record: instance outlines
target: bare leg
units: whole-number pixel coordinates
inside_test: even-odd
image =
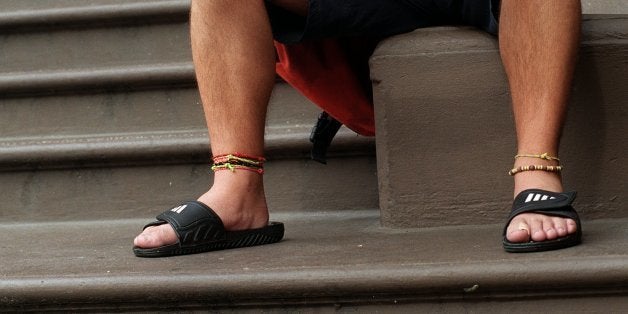
[[[210,136],[213,155],[238,152],[250,155],[263,156],[265,116],[275,77],[275,56],[270,25],[263,1],[239,0],[237,1],[193,1],[191,13],[191,29],[192,49],[197,79]],[[261,174],[246,171],[219,171],[215,173],[214,183],[210,190],[197,199],[213,208],[222,219],[227,230],[239,230],[261,227],[267,224],[268,213]],[[174,243],[178,240],[171,227],[167,224],[148,228],[134,240],[135,245],[143,248],[154,247]]]
[[[519,153],[547,153],[557,157],[560,136],[564,120],[575,63],[580,31],[581,9],[579,0],[503,0],[501,11],[500,34],[500,47],[502,59],[509,81],[512,97],[516,127]],[[535,214],[522,214],[513,219],[507,231],[507,239],[512,242],[542,241],[564,236],[577,230],[574,220],[551,217]],[[538,188],[561,193],[563,188],[560,175],[542,171],[527,171],[515,175],[515,195],[528,188]],[[555,161],[527,158],[517,158],[515,166],[535,164],[556,165]]]

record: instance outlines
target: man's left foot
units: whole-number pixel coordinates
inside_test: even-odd
[[[577,232],[577,227],[574,220],[566,218],[549,216],[540,214],[524,213],[513,218],[508,227],[506,233],[506,237],[508,241],[516,243],[523,243],[531,241],[539,242],[548,240],[552,240],[566,236]]]
[[[506,230],[506,239],[511,242],[516,243],[523,243],[532,241],[539,242],[560,238],[577,232],[577,223],[572,219],[533,213],[523,213],[513,218]],[[564,191],[559,173],[540,171],[527,171],[515,174],[515,186],[514,195],[515,197],[524,190],[531,189],[539,189],[559,193]],[[519,158],[514,167],[529,164],[539,163],[538,159]]]

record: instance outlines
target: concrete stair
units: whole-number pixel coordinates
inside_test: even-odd
[[[436,119],[458,105],[470,111],[473,106],[487,112],[475,113],[483,127],[511,133],[510,120],[494,118],[509,115],[508,106],[496,107],[508,101],[492,40],[468,29],[448,28],[420,31],[383,42],[372,61],[378,113],[377,162],[375,156],[376,141],[342,129],[332,144],[328,166],[309,160],[309,133],[319,110],[279,79],[272,97],[268,119],[266,149],[269,160],[265,180],[272,220],[286,222],[286,241],[268,246],[162,259],[138,259],[131,252],[132,240],[144,224],[161,211],[200,194],[211,184],[208,161],[210,152],[190,57],[188,27],[189,1],[171,0],[69,0],[27,1],[7,0],[0,4],[0,238],[0,312],[54,311],[75,312],[212,311],[262,312],[542,312],[551,307],[560,311],[621,312],[628,304],[628,253],[625,208],[625,171],[619,151],[625,150],[625,138],[615,129],[627,118],[619,102],[626,99],[626,88],[616,83],[625,72],[626,41],[623,17],[603,18],[588,22],[583,61],[575,99],[576,125],[586,124],[597,133],[579,132],[588,139],[603,138],[598,147],[587,141],[586,149],[597,150],[596,165],[607,159],[618,165],[614,173],[604,167],[603,173],[617,182],[614,186],[601,179],[586,181],[593,168],[566,179],[583,185],[585,244],[557,252],[520,255],[506,254],[501,248],[501,220],[507,212],[508,178],[497,172],[488,187],[481,182],[462,194],[452,175],[446,178],[415,167],[405,171],[409,181],[402,180],[395,155],[411,152],[414,159],[445,155],[438,147],[451,151],[478,127],[470,123],[446,142],[444,136],[410,137],[395,143],[390,140],[402,127],[415,134],[427,133],[417,128],[438,126]],[[458,54],[471,61],[478,57],[489,73],[480,80],[493,90],[475,90],[469,97],[448,101],[442,112],[411,110],[394,125],[382,123],[382,111],[400,113],[387,99],[417,100],[420,92],[428,102],[438,97],[426,87],[414,87],[414,77],[401,82],[394,76],[414,73],[395,72],[388,52],[403,49],[414,54],[416,40],[432,44],[435,59],[462,35],[466,38]],[[490,140],[494,149],[508,156],[512,138],[499,134]],[[418,174],[443,191],[418,198],[425,187],[417,178]],[[486,160],[469,146],[461,145],[467,152],[476,166]],[[479,195],[482,188],[498,195],[490,205]],[[569,156],[584,156],[568,134],[565,141],[576,148]],[[496,98],[483,107],[470,100],[491,97]],[[588,107],[599,96],[605,100],[599,110]],[[580,91],[594,82],[599,92]],[[439,62],[423,75],[438,73]],[[473,54],[464,47],[476,47],[482,53]],[[496,164],[509,159],[495,155]],[[595,194],[609,186],[608,194]],[[477,201],[467,207],[469,197]]]
[[[492,312],[619,313],[625,311],[628,288],[628,219],[600,220],[587,223],[583,245],[561,251],[530,254],[507,254],[500,247],[501,225],[464,226],[399,230],[380,227],[378,210],[348,210],[323,213],[278,214],[273,217],[288,225],[285,241],[278,244],[212,253],[160,259],[138,259],[131,254],[130,241],[144,220],[109,220],[49,223],[7,223],[0,225],[0,232],[5,240],[0,246],[3,266],[0,270],[0,305],[3,311],[99,311],[103,312],[166,311],[224,311],[281,313],[290,312],[401,312],[458,312],[481,313]]]
[[[371,75],[373,79],[376,117],[378,173],[383,224],[390,227],[422,227],[463,224],[480,224],[502,221],[505,210],[511,205],[512,180],[507,174],[516,151],[515,135],[508,88],[499,55],[496,38],[470,28],[443,27],[423,29],[388,39],[381,43],[371,59]],[[580,191],[576,206],[584,219],[628,217],[627,155],[628,145],[628,107],[628,89],[624,83],[628,74],[628,15],[585,15],[581,48],[572,98],[561,147],[561,158],[565,168],[563,172],[566,189]]]
[[[2,214],[3,219],[58,220],[71,219],[150,217],[180,201],[196,197],[212,183],[209,173],[209,144],[191,61],[188,25],[189,1],[126,1],[54,2],[45,5],[38,1],[29,7],[22,2],[9,2],[0,15],[0,28],[4,59],[0,72],[0,176],[3,203],[13,205]],[[285,83],[278,81],[271,103],[267,126],[267,156],[273,163],[268,169],[267,184],[271,207],[277,211],[324,210],[343,208],[376,208],[377,198],[373,138],[359,137],[346,129],[341,131],[330,152],[331,161],[327,167],[309,160],[309,133],[317,118],[319,110]],[[349,162],[334,162],[333,158]]]

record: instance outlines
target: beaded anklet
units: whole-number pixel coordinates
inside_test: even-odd
[[[266,160],[262,157],[253,156],[237,153],[229,154],[216,156],[212,158],[213,164],[211,167],[211,171],[228,170],[234,172],[239,169],[244,170],[255,172],[260,174],[264,173],[263,165]]]
[[[521,172],[528,171],[540,170],[550,172],[554,172],[558,173],[562,171],[562,166],[555,166],[535,165],[531,165],[527,166],[522,166],[515,168],[512,169],[507,173],[511,176]]]
[[[562,167],[560,164],[560,160],[558,157],[551,156],[547,153],[542,153],[540,154],[519,154],[515,155],[515,159],[522,157],[537,158],[550,161],[557,161],[560,165],[555,166],[537,165],[522,166],[515,168],[511,169],[508,173],[511,177],[518,173],[526,171],[532,171],[539,170],[543,171],[560,173],[562,171]]]

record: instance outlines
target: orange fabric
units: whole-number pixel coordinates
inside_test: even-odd
[[[362,135],[371,136],[375,135],[374,115],[371,84],[368,71],[368,60],[376,44],[375,41],[356,39],[346,40],[330,39],[315,41],[309,41],[294,45],[286,45],[275,42],[278,58],[276,69],[278,75],[333,117],[344,124],[349,128]]]

